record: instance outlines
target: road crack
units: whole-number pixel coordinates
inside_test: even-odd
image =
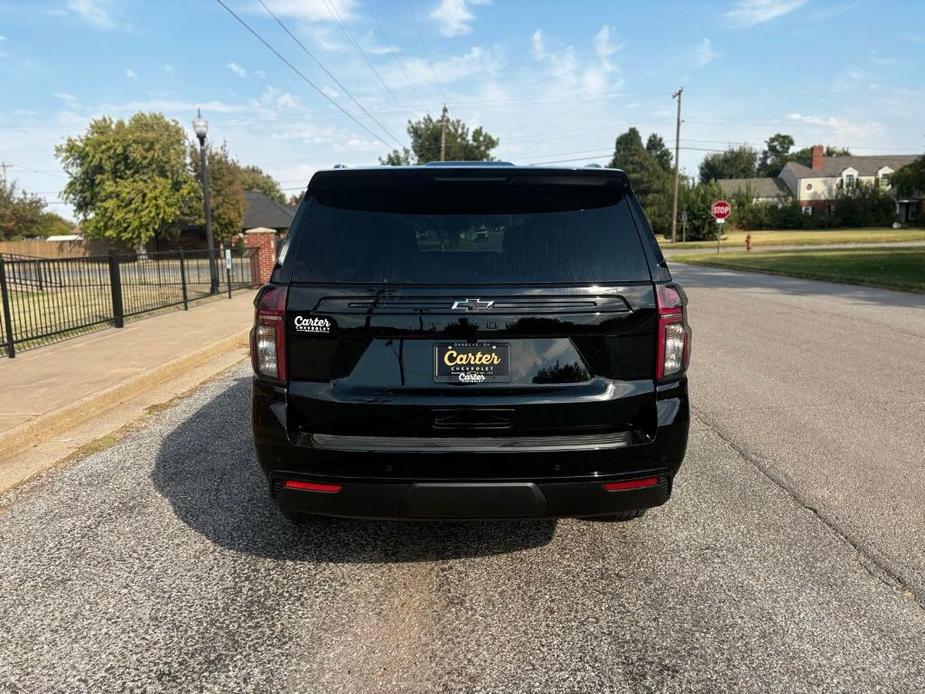
[[[870,575],[891,588],[901,591],[903,596],[916,602],[919,608],[925,611],[925,587],[919,586],[904,577],[903,572],[885,555],[856,534],[841,525],[837,517],[826,510],[823,504],[798,490],[796,486],[783,474],[767,462],[762,460],[737,443],[732,436],[728,434],[701,408],[691,406],[692,411],[697,420],[724,442],[730,448],[754,467],[759,473],[784,492],[798,505],[814,514],[833,534],[853,548],[857,562]]]

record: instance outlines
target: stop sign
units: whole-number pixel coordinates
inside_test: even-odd
[[[717,200],[712,203],[710,212],[717,222],[723,222],[731,215],[731,204],[725,200]]]

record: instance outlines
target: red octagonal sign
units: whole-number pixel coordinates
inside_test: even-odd
[[[712,203],[710,214],[718,221],[723,221],[731,215],[731,204],[725,200],[717,200]]]

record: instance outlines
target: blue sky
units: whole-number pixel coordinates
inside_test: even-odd
[[[759,146],[773,132],[789,132],[801,147],[818,142],[848,146],[858,154],[918,153],[925,150],[925,85],[925,3],[824,0],[726,0],[681,2],[474,0],[265,0],[266,4],[349,93],[333,82],[261,7],[259,0],[224,0],[240,17],[365,127],[348,119],[267,49],[214,0],[6,0],[0,3],[0,160],[11,165],[6,174],[54,202],[65,180],[52,149],[67,136],[79,134],[94,116],[126,117],[139,110],[161,111],[188,127],[198,105],[211,123],[210,137],[225,141],[241,163],[260,165],[292,192],[304,187],[313,171],[336,164],[373,164],[399,141],[407,145],[406,121],[448,105],[451,115],[482,126],[502,140],[496,155],[519,163],[607,161],[615,136],[630,125],[660,133],[670,145],[674,137],[674,90],[684,85],[681,167],[693,173],[706,151],[742,142]],[[360,110],[358,101],[379,124]]]

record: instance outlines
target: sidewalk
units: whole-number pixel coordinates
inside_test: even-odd
[[[252,324],[254,292],[244,291],[229,299],[218,299],[192,306],[189,311],[175,311],[130,322],[122,329],[110,329],[18,354],[15,359],[0,358],[0,461],[27,446],[32,446],[117,405],[211,359],[234,352],[236,361],[245,355],[247,332]]]

